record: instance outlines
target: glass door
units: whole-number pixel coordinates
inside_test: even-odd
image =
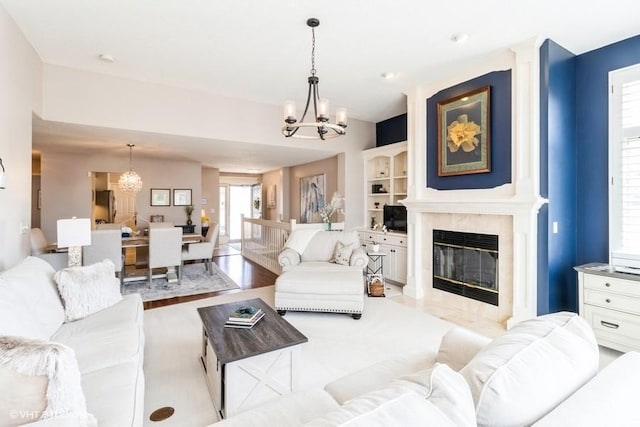
[[[229,201],[227,205],[229,215],[228,226],[230,242],[238,242],[241,238],[241,216],[243,215],[249,218],[252,216],[253,203],[252,198],[252,187],[248,185],[229,185]]]

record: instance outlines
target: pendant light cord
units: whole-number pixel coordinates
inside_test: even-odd
[[[315,77],[316,72],[315,63],[315,44],[316,46],[315,37],[315,29],[316,28],[312,27],[312,44],[311,65],[311,75]]]

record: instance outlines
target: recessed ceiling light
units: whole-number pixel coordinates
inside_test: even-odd
[[[469,38],[469,34],[468,33],[460,32],[462,33],[457,33],[452,35],[451,38],[451,40],[455,43],[462,43],[466,42]]]
[[[398,73],[392,72],[383,72],[381,75],[381,77],[387,80],[393,79],[397,77],[398,75]]]
[[[112,55],[106,54],[100,54],[98,57],[101,61],[109,63],[113,63],[115,60],[115,59]]]

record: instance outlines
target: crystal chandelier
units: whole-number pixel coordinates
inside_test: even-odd
[[[286,101],[284,107],[284,120],[286,124],[282,128],[282,132],[285,137],[293,137],[303,139],[320,139],[322,140],[334,138],[346,134],[347,120],[347,112],[345,108],[340,108],[336,110],[336,123],[334,124],[329,122],[329,100],[320,98],[318,86],[319,79],[316,75],[315,60],[315,29],[321,23],[315,18],[311,18],[306,21],[312,31],[311,74],[308,78],[308,93],[305,108],[299,123],[296,117],[296,107],[294,101]],[[310,104],[312,104],[315,121],[309,122],[305,122],[305,118],[309,110]],[[312,129],[312,131],[306,133],[302,128]]]
[[[129,170],[121,175],[119,179],[118,183],[120,190],[127,192],[137,192],[141,191],[143,183],[141,178],[136,172],[132,170],[132,148],[136,145],[130,144],[126,144],[129,148],[130,152],[130,166]]]

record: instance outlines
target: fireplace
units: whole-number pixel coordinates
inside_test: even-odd
[[[497,306],[498,302],[498,235],[459,232],[433,229],[433,287],[438,289]]]

